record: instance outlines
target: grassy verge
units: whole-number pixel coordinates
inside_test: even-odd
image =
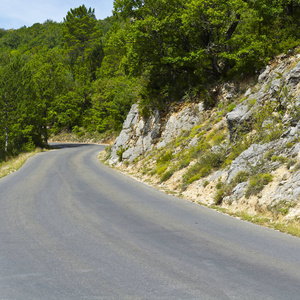
[[[216,210],[249,222],[251,222],[258,225],[267,227],[273,229],[298,237],[300,237],[300,225],[299,221],[295,219],[295,220],[284,221],[279,219],[280,220],[275,220],[272,218],[265,216],[267,215],[261,214],[251,215],[244,211],[236,212],[232,212],[228,209],[214,205],[210,206],[210,207]]]
[[[35,151],[27,153],[23,153],[19,155],[16,157],[8,159],[0,164],[0,178],[1,178],[10,174],[14,172],[20,168],[26,161],[28,158],[34,155],[43,151],[42,149],[38,148]]]

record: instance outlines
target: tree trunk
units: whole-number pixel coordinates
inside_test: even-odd
[[[7,102],[7,93],[5,93],[5,109],[4,113],[5,119],[5,147],[4,149],[6,154],[8,151],[8,146],[9,142],[8,129],[7,122],[8,124],[8,119]]]

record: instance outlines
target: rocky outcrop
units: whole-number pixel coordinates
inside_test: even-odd
[[[268,65],[258,78],[257,93],[248,89],[243,98],[243,102],[236,106],[232,112],[228,113],[226,117],[231,141],[233,141],[236,137],[237,133],[245,131],[250,131],[252,128],[252,119],[254,114],[259,112],[261,106],[268,102],[275,102],[286,111],[286,116],[282,119],[287,123],[293,123],[293,113],[296,109],[300,110],[300,88],[299,84],[300,80],[300,54],[290,58],[280,57],[277,58],[276,64],[272,65]]]
[[[198,104],[191,104],[186,106],[179,111],[170,113],[166,125],[161,122],[160,112],[156,111],[153,115],[146,119],[141,116],[139,112],[138,104],[134,104],[131,109],[123,125],[123,129],[113,145],[111,151],[111,155],[109,161],[109,165],[117,164],[120,160],[132,162],[135,158],[148,152],[154,148],[161,148],[168,144],[173,139],[179,135],[184,130],[190,130],[202,120],[203,116],[204,108],[202,103]]]
[[[198,104],[186,106],[185,108],[176,113],[171,114],[166,124],[165,130],[164,130],[161,141],[157,145],[158,149],[163,147],[167,145],[173,139],[177,137],[181,134],[183,130],[189,130],[196,126],[196,125],[200,123],[203,115],[204,109],[203,103]]]
[[[112,165],[117,163],[123,160],[133,161],[138,156],[147,152],[151,150],[159,137],[161,133],[160,116],[159,112],[145,120],[140,114],[139,111],[138,104],[134,104],[128,114],[123,126],[122,130],[120,134],[115,141],[112,147],[111,151],[111,155],[109,160],[109,164]]]

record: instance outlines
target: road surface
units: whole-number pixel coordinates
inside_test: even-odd
[[[226,216],[206,208],[175,197],[166,195],[150,187],[135,181],[99,163],[97,153],[104,148],[98,145],[62,145],[59,149],[39,154],[29,159],[19,171],[0,180],[0,299],[171,299],[300,299],[300,239]]]

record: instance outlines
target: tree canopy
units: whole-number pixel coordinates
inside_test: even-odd
[[[49,135],[66,130],[74,133],[119,131],[133,102],[139,102],[142,112],[149,112],[152,108],[165,109],[172,102],[186,99],[205,100],[210,106],[215,104],[214,100],[207,97],[207,92],[211,86],[225,80],[256,74],[272,57],[300,45],[300,0],[114,0],[114,15],[104,20],[96,20],[94,9],[83,6],[70,9],[62,23],[47,20],[42,24],[37,23],[28,28],[24,27],[17,30],[0,30],[0,161],[6,157],[36,146],[46,146]]]

